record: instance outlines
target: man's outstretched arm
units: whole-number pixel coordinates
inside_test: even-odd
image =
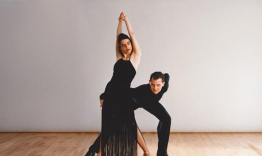
[[[168,73],[163,74],[165,75],[165,84],[162,89],[164,90],[165,93],[168,89],[169,87],[169,81],[170,77]]]
[[[137,88],[130,88],[129,96],[133,98],[137,96],[137,94],[141,93],[141,90],[140,92],[141,89],[140,90],[138,86]],[[106,93],[102,93],[102,95],[101,93],[99,97],[100,101],[100,107],[103,107],[103,102],[107,94]],[[136,100],[133,100],[134,103],[136,103]],[[133,109],[135,109],[139,108],[137,107],[135,108]]]

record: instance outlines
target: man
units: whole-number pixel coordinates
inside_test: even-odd
[[[159,102],[163,95],[167,90],[169,86],[169,76],[166,72],[166,74],[162,74],[161,72],[155,72],[151,74],[150,79],[148,84],[141,85],[136,88],[132,88],[131,91],[131,95],[133,98],[134,103],[133,105],[135,110],[140,107],[144,108],[146,110],[152,114],[159,119],[159,123],[157,128],[158,134],[158,147],[157,156],[168,156],[167,153],[167,149],[169,138],[171,122],[171,118],[167,111],[166,110]],[[100,134],[99,136],[94,143],[89,149],[85,156],[93,156],[99,151],[100,143]],[[103,104],[104,94],[100,94],[100,100],[101,106],[101,108]]]

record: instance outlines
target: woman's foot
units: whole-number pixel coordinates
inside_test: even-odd
[[[98,151],[97,156],[101,156],[101,152],[99,152]]]
[[[143,156],[151,156],[149,151],[145,152],[144,152]]]
[[[95,152],[88,151],[85,156],[95,156]]]

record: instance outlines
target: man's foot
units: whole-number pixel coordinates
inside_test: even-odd
[[[167,152],[157,152],[157,156],[168,156]]]
[[[95,156],[95,152],[88,151],[85,156]]]

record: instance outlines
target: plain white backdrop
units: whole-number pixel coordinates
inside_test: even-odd
[[[128,17],[142,50],[142,58],[132,85],[134,87],[148,82],[150,74],[155,71],[169,72],[170,76],[170,88],[160,101],[170,114],[172,119],[171,132],[262,132],[262,5],[261,1],[236,0],[232,1],[213,1],[209,0],[191,1],[159,1],[149,0],[145,1],[117,0],[111,1],[103,0],[73,1],[40,1],[0,1],[0,131],[5,132],[96,132],[101,130],[101,110],[99,102],[99,96],[104,90],[107,83],[111,78],[115,61],[115,41],[119,15],[123,10]],[[138,125],[143,132],[155,132],[158,122],[156,118],[144,110],[140,109],[135,112]],[[127,33],[126,27],[123,22],[123,31]]]

